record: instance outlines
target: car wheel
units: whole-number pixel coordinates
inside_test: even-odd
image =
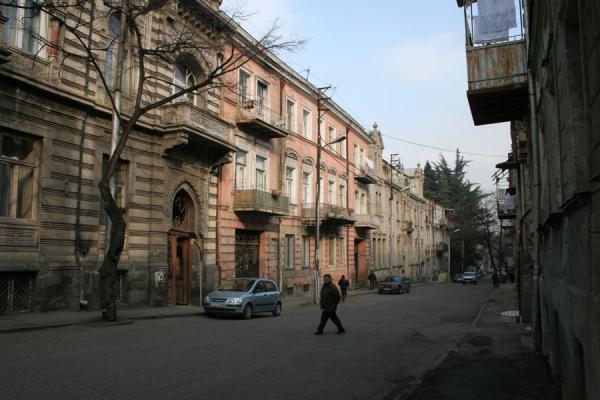
[[[379,294],[383,294],[383,291],[381,290],[378,291]]]
[[[477,285],[477,281],[475,281],[474,284]]]
[[[247,304],[244,308],[241,315],[243,320],[248,320],[252,318],[253,308],[251,304]]]
[[[282,310],[282,306],[281,303],[277,303],[273,311],[272,310],[272,315],[276,317],[281,315]]]
[[[462,282],[462,285],[465,285],[465,282]]]
[[[215,317],[215,313],[211,312],[206,312],[206,315],[211,318],[214,318]]]
[[[406,289],[406,292],[407,294],[410,293],[410,287]]]

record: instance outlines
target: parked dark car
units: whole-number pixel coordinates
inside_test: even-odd
[[[462,283],[463,285],[467,283],[472,283],[476,285],[477,283],[477,277],[475,272],[464,272],[462,275]]]
[[[458,283],[462,282],[462,273],[457,273],[459,274],[455,274],[452,279],[454,281],[452,282]]]
[[[378,288],[379,294],[390,293],[397,293],[399,294],[403,292],[410,293],[410,289],[411,285],[410,280],[401,276],[389,276],[379,283]]]
[[[280,316],[282,309],[281,294],[275,282],[270,280],[255,278],[240,278],[225,282],[217,289],[209,293],[203,300],[203,306],[206,312],[210,317],[219,314],[238,315],[245,319],[250,319],[253,314],[264,312],[272,313],[273,316]]]

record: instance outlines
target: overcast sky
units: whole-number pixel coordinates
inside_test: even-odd
[[[400,140],[446,149],[459,149],[465,153],[478,153],[497,156],[487,157],[465,154],[465,158],[472,161],[468,174],[469,179],[482,185],[485,190],[492,190],[493,184],[490,177],[495,170],[495,164],[506,159],[510,146],[509,124],[499,124],[474,127],[465,93],[467,84],[463,14],[454,0],[417,1],[407,0],[224,0],[223,9],[228,10],[241,7],[246,12],[254,13],[243,25],[256,36],[267,29],[275,19],[279,19],[282,34],[308,40],[304,48],[294,53],[281,55],[282,59],[305,77],[310,67],[309,79],[318,86],[332,85],[331,97],[369,130],[375,121],[384,135],[385,157],[389,158],[389,153],[398,153],[405,167],[411,168],[428,160],[435,161],[439,160],[440,151],[407,143]],[[454,152],[442,152],[448,160],[454,161]]]

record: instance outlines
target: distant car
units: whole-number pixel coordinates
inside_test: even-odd
[[[453,276],[452,280],[457,283],[462,282],[462,273],[458,273]]]
[[[210,316],[219,315],[238,315],[247,320],[251,318],[253,314],[267,312],[272,313],[273,316],[280,316],[282,309],[281,294],[275,282],[270,280],[255,278],[239,278],[224,283],[217,289],[211,292],[204,298],[203,303],[204,310]]]
[[[410,289],[411,285],[410,281],[406,278],[399,276],[389,276],[379,283],[378,288],[379,294],[390,293],[397,293],[399,294],[403,292],[410,293]]]
[[[485,273],[482,271],[478,271],[477,274],[477,278],[480,279],[484,277],[485,277]]]
[[[477,283],[477,277],[475,272],[464,272],[462,275],[462,281],[461,281],[463,285],[467,283],[472,283],[476,285]]]

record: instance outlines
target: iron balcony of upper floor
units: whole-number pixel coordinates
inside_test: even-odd
[[[512,27],[500,32],[487,33],[487,27],[493,26],[488,16],[480,16],[478,3],[458,0],[459,6],[464,6],[468,84],[467,96],[475,125],[479,125],[511,121],[519,119],[527,112],[528,102],[528,80],[526,60],[526,32],[524,27],[522,1],[518,0],[518,7],[515,7],[514,24],[506,25]]]
[[[165,139],[165,151],[177,145],[193,144],[196,143],[198,147],[211,151],[216,148],[219,154],[225,152],[237,150],[234,144],[233,128],[234,126],[221,119],[216,115],[201,107],[195,105],[187,99],[183,98],[176,102],[162,106],[162,123],[166,132]]]
[[[370,166],[367,162],[363,162],[363,163],[355,168],[355,172],[354,176],[355,180],[365,184],[377,184],[377,176],[374,168]]]
[[[286,119],[282,118],[280,114],[270,110],[266,104],[262,101],[252,100],[246,100],[239,103],[236,116],[236,123],[240,130],[262,139],[281,138],[285,138],[289,133],[289,127]]]
[[[238,188],[234,190],[234,197],[233,208],[235,212],[255,213],[273,215],[287,215],[289,212],[289,198],[275,190],[269,191],[263,188]]]
[[[352,225],[355,223],[355,219],[351,212],[347,208],[330,204],[320,203],[319,217],[323,225],[341,226],[342,225]],[[302,205],[302,214],[303,224],[309,226],[314,226],[316,217],[316,205],[312,203]]]
[[[354,225],[356,228],[369,229],[377,229],[380,225],[379,221],[379,217],[373,215],[367,214],[355,214],[356,221]]]

